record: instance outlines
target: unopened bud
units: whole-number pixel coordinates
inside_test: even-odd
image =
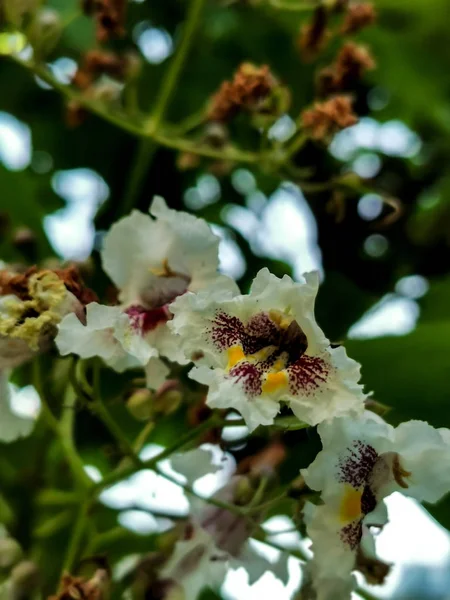
[[[23,553],[20,544],[12,538],[8,537],[0,540],[0,568],[5,570],[10,569],[22,559]]]
[[[177,410],[181,403],[183,397],[181,392],[177,389],[170,389],[160,394],[159,392],[155,397],[153,406],[156,413],[167,415],[171,414]]]
[[[227,128],[221,123],[214,122],[206,125],[203,137],[204,142],[212,147],[217,148],[221,148],[227,143],[229,139],[228,132]]]
[[[44,8],[39,10],[32,22],[26,31],[27,37],[35,52],[40,57],[45,57],[53,51],[59,41],[62,31],[62,23],[59,14],[54,9]]]
[[[150,420],[154,413],[153,404],[153,395],[151,391],[147,389],[139,389],[132,394],[128,399],[127,404],[127,408],[132,416],[138,420],[143,421]]]
[[[38,585],[39,579],[38,567],[31,561],[22,561],[14,567],[11,574],[12,590],[11,600],[23,600],[32,595]]]
[[[252,484],[251,478],[246,476],[241,476],[236,486],[234,493],[234,500],[237,505],[243,506],[249,503],[252,499],[255,492],[255,488]]]
[[[141,57],[135,52],[129,52],[126,56],[125,78],[129,81],[137,79],[141,73],[142,69],[142,65],[143,63]]]
[[[119,99],[123,89],[123,84],[114,80],[106,77],[94,84],[89,90],[89,95],[92,99],[109,104],[115,102]]]

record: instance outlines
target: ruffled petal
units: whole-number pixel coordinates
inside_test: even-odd
[[[146,380],[146,384],[149,389],[156,390],[162,386],[166,380],[171,370],[166,366],[164,362],[158,358],[150,358],[150,359],[145,368]]]
[[[264,268],[257,275],[248,295],[236,295],[230,290],[222,292],[206,290],[198,294],[185,294],[170,305],[175,319],[168,325],[179,337],[186,356],[197,364],[211,367],[216,376],[207,375],[209,388],[208,405],[224,408],[237,408],[252,427],[272,423],[281,402],[288,404],[299,419],[313,425],[333,416],[352,413],[356,416],[362,413],[366,396],[358,382],[360,377],[359,364],[348,358],[344,348],[333,349],[314,319],[314,304],[318,286],[318,275],[308,273],[301,282],[295,283],[287,275],[280,280]]]
[[[13,442],[22,437],[26,437],[30,435],[35,425],[35,419],[28,417],[20,416],[13,412],[11,405],[11,392],[8,380],[8,371],[0,371],[0,442],[9,443]]]

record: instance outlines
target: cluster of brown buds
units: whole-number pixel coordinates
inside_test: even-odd
[[[335,133],[357,123],[357,115],[353,112],[351,95],[349,95],[366,71],[375,68],[375,62],[367,48],[348,40],[341,48],[334,62],[318,72],[316,83],[317,96],[325,100],[315,102],[312,108],[305,110],[302,114],[302,124],[313,139],[329,142]],[[316,9],[311,22],[302,29],[300,40],[300,47],[303,57],[307,60],[314,59],[333,35],[327,24],[334,13],[346,13],[339,34],[350,35],[373,23],[375,19],[375,10],[370,2],[360,2],[338,1],[327,7],[323,5]]]
[[[104,42],[114,38],[125,36],[125,24],[127,0],[82,0],[82,7],[83,11],[86,15],[94,17],[96,25],[96,37],[99,42]]]
[[[91,50],[85,54],[72,80],[73,85],[79,89],[87,99],[99,101],[109,104],[118,101],[125,83],[133,79],[139,74],[140,62],[137,55],[130,53],[121,56],[113,52],[102,50]],[[86,115],[86,112],[78,101],[71,101],[68,106],[67,119],[70,126],[80,125]]]
[[[308,62],[314,60],[332,38],[335,33],[340,34],[345,36],[354,34],[371,25],[376,21],[376,12],[371,2],[340,0],[335,0],[334,2],[320,4],[315,10],[311,21],[303,26],[300,32],[299,43],[300,51],[304,60]],[[334,31],[330,28],[330,23],[334,16],[344,13],[344,19],[340,27]]]
[[[212,98],[208,112],[208,120],[224,123],[230,122],[235,116],[242,112],[272,117],[278,115],[281,111],[286,109],[290,99],[286,91],[271,72],[268,64],[260,67],[246,61],[240,65],[232,80],[223,82],[218,91]]]

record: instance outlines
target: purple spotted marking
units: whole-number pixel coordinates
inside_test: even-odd
[[[346,483],[357,489],[366,484],[378,458],[376,450],[371,446],[359,440],[355,440],[351,447],[347,448],[347,453],[341,456],[338,461],[339,475],[339,482]]]
[[[248,396],[259,396],[262,392],[262,372],[256,365],[246,361],[242,361],[236,365],[230,370],[229,375],[242,385]]]
[[[340,537],[343,543],[349,546],[351,550],[356,550],[359,544],[362,537],[362,520],[357,520],[350,523],[344,527],[340,531]]]
[[[313,357],[305,355],[288,367],[289,382],[291,393],[296,394],[300,392],[304,394],[313,394],[329,380],[331,369],[330,365],[326,364],[324,360],[319,357]]]
[[[291,393],[295,394],[302,393],[308,395],[312,395],[329,380],[333,368],[320,357],[313,357],[305,355],[308,345],[306,336],[296,321],[292,321],[288,328],[280,328],[278,324],[272,320],[267,312],[261,312],[255,315],[245,324],[238,318],[218,310],[208,332],[217,348],[224,350],[239,344],[242,348],[245,355],[252,355],[263,349],[268,349],[266,358],[256,363],[242,361],[230,370],[229,375],[241,382],[249,396],[261,394],[263,375],[270,371],[276,361],[281,357],[285,364],[288,372]]]
[[[132,305],[124,312],[129,316],[131,324],[134,330],[144,334],[155,329],[159,325],[167,322],[170,318],[170,314],[166,306],[164,306],[148,310],[139,305]]]

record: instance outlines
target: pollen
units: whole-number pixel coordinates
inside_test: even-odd
[[[230,348],[229,348],[227,352],[228,356],[228,363],[227,368],[228,370],[232,369],[235,365],[243,359],[245,358],[245,355],[241,346],[234,346]]]
[[[344,523],[348,523],[357,519],[362,515],[361,504],[362,490],[358,490],[353,488],[352,486],[346,485],[346,489],[341,503],[339,514],[340,520]]]
[[[293,319],[288,318],[284,313],[278,310],[274,309],[273,309],[269,311],[269,316],[272,321],[282,329],[287,329],[291,323]]]
[[[263,392],[270,393],[280,389],[287,385],[288,381],[287,375],[284,371],[280,371],[275,373],[269,373],[264,383],[262,388]]]

